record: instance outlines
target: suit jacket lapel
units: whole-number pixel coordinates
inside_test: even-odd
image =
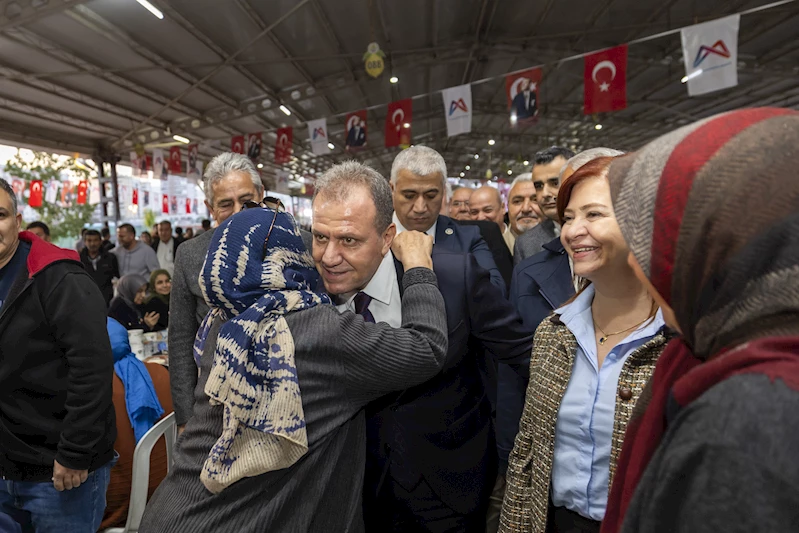
[[[454,235],[454,229],[455,224],[450,218],[439,215],[437,221],[435,240],[434,246],[438,246],[441,249],[458,252],[457,240]],[[453,230],[448,234],[446,233],[447,228]]]
[[[554,246],[550,247],[550,243],[544,246],[550,251],[561,254],[556,259],[542,264],[541,268],[533,269],[530,275],[535,280],[539,287],[539,291],[555,310],[559,307],[575,294],[574,287],[568,260],[568,256],[559,241],[555,241]]]

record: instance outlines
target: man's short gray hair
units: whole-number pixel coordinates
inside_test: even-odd
[[[6,192],[9,196],[11,200],[13,211],[12,215],[16,217],[18,210],[17,197],[12,187],[9,182],[2,178],[0,178],[0,188]]]
[[[561,176],[566,168],[571,167],[575,172],[590,161],[603,157],[614,157],[624,155],[624,152],[610,148],[600,147],[592,148],[579,153],[568,160],[560,172]]]
[[[400,170],[405,169],[418,176],[423,176],[435,173],[440,173],[442,177],[442,187],[446,181],[447,173],[446,164],[444,158],[435,150],[426,146],[419,145],[415,145],[400,152],[394,160],[392,165],[390,178],[392,183],[396,183],[398,174]]]
[[[359,162],[351,160],[334,165],[317,178],[313,198],[313,202],[318,195],[322,194],[338,202],[345,202],[354,187],[363,186],[368,188],[372,197],[376,209],[375,224],[378,233],[382,235],[392,222],[393,210],[392,193],[387,180],[378,172],[372,168]]]
[[[242,172],[249,175],[252,181],[259,193],[263,193],[263,185],[259,174],[255,166],[249,157],[245,155],[232,152],[224,152],[214,157],[209,163],[205,170],[203,179],[204,183],[204,191],[209,204],[213,207],[214,203],[213,192],[213,185],[223,179],[232,172]],[[261,201],[260,197],[257,201]]]
[[[511,185],[511,189],[517,185],[517,184],[527,182],[532,182],[532,173],[527,172],[529,173],[523,173],[518,175],[513,181]]]

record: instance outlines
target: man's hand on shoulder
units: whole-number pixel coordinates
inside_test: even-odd
[[[417,267],[432,269],[432,258],[433,238],[427,234],[417,231],[404,231],[395,237],[392,246],[392,251],[395,257],[402,263],[405,270]]]

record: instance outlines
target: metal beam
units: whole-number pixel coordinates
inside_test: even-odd
[[[119,129],[95,123],[74,115],[68,114],[52,108],[44,106],[38,103],[23,102],[0,96],[0,108],[49,121],[92,132],[97,134],[111,137],[118,134]]]
[[[207,74],[198,80],[168,102],[162,106],[160,110],[148,116],[148,120],[160,116],[163,112],[177,104],[181,99],[201,85],[215,76],[230,62],[234,60],[240,54],[248,49],[270,31],[289,17],[308,2],[310,0],[300,0],[287,12],[253,38],[245,45],[229,57],[224,63]],[[118,143],[132,136],[143,123],[142,122],[127,132],[116,141]]]
[[[15,27],[28,24],[49,16],[54,15],[70,8],[86,2],[88,0],[41,0],[37,1],[31,0],[9,0],[0,5],[3,15],[0,19],[0,33]]]
[[[80,142],[83,140],[72,135],[51,131],[44,131],[40,128],[14,122],[3,120],[0,126],[0,140],[7,142],[20,147],[26,147],[37,149],[51,150],[68,154],[80,153],[85,156],[91,156],[97,148],[88,138],[85,145]]]

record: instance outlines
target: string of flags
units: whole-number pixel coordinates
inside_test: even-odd
[[[682,81],[687,84],[689,98],[737,86],[737,46],[741,15],[776,7],[796,0],[782,0],[765,6],[760,6],[734,15],[641,38],[619,46],[569,57],[558,62],[582,59],[584,63],[584,114],[589,115],[619,111],[627,108],[627,62],[629,45],[680,33],[686,74]],[[504,75],[507,106],[510,126],[534,125],[539,117],[542,86],[545,82],[541,65]],[[441,90],[448,137],[471,133],[473,115],[472,86],[494,80],[496,76]],[[389,103],[384,124],[384,147],[405,147],[411,145],[413,118],[413,100],[429,95],[425,94]],[[356,152],[368,146],[369,138],[367,111],[381,106],[345,113],[345,151]],[[155,178],[162,178],[169,173],[178,174],[182,173],[181,146],[170,147],[168,161],[161,150],[153,150],[151,167],[150,158],[142,153],[135,155],[138,166],[143,170],[152,168]],[[329,138],[326,117],[306,122],[312,154],[323,155],[333,148]],[[231,151],[248,155],[256,164],[262,154],[263,136],[261,132],[231,137]],[[290,163],[293,150],[293,128],[289,126],[277,129],[274,150],[274,162],[279,165]],[[201,177],[203,164],[197,160],[197,144],[188,145],[189,158],[186,167],[186,177]],[[379,75],[381,56],[378,47],[365,58],[373,76]]]

